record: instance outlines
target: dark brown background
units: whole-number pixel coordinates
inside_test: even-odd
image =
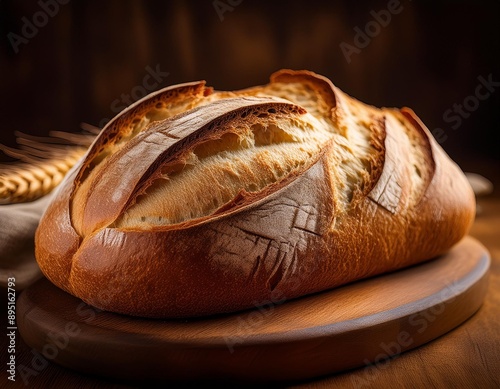
[[[219,17],[213,1],[69,1],[25,44],[20,44],[16,54],[8,38],[10,32],[21,35],[25,17],[29,20],[42,9],[38,2],[3,0],[0,4],[0,75],[0,143],[15,145],[14,130],[43,135],[51,130],[78,131],[82,122],[98,125],[114,115],[111,103],[122,107],[121,94],[130,94],[134,87],[142,85],[147,66],[169,73],[157,87],[201,79],[218,89],[236,89],[266,82],[270,73],[281,68],[310,69],[329,77],[341,89],[365,102],[380,106],[409,106],[417,112],[430,129],[442,128],[447,139],[441,145],[466,170],[479,172],[498,182],[500,167],[500,118],[500,86],[455,128],[443,116],[447,110],[475,93],[479,75],[500,82],[500,31],[499,27],[500,1],[419,1],[401,0],[402,12],[392,15],[390,22],[348,63],[339,46],[343,42],[353,45],[356,27],[362,29],[375,18],[369,12],[387,9],[388,1],[359,2],[349,1],[242,1]],[[237,4],[239,0],[220,0],[218,4]]]

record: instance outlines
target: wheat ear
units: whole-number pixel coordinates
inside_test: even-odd
[[[85,153],[99,131],[97,128],[87,125],[83,125],[84,133],[78,134],[54,131],[50,133],[50,137],[38,137],[16,132],[17,141],[19,148],[12,148],[0,144],[0,150],[11,157],[16,158],[18,162],[0,164],[0,204],[8,204],[26,202],[35,200],[49,193],[56,187],[71,168]]]

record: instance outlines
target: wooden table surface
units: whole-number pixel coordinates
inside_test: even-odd
[[[471,231],[471,235],[481,241],[489,249],[492,259],[489,290],[483,306],[474,316],[456,329],[428,344],[383,363],[305,382],[282,383],[276,386],[325,388],[329,387],[350,388],[500,388],[500,201],[500,197],[487,197],[477,202],[481,210]],[[40,364],[34,352],[27,346],[17,333],[16,348],[16,363],[18,368],[15,385],[8,381],[5,367],[0,372],[0,387],[59,388],[132,388],[138,385],[95,377],[86,376],[51,363],[46,365]],[[6,366],[6,351],[7,337],[2,335],[2,366]],[[6,310],[2,309],[2,323],[7,324]],[[184,387],[179,384],[163,385],[157,387]],[[22,365],[26,367],[23,378],[19,369]],[[7,290],[2,290],[4,304],[6,302]]]

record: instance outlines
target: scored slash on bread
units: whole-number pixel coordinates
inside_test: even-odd
[[[464,175],[444,152],[410,109],[378,109],[364,104],[344,94],[327,79],[307,71],[283,70],[272,75],[270,84],[234,92],[213,91],[202,82],[173,86],[153,93],[122,112],[105,127],[87,153],[60,186],[36,233],[36,257],[43,272],[53,283],[90,304],[109,311],[147,317],[188,317],[235,311],[272,301],[277,292],[287,300],[428,260],[446,251],[466,234],[474,218],[474,196]]]

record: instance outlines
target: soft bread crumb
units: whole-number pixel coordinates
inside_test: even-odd
[[[339,212],[346,211],[352,199],[354,191],[364,185],[364,181],[368,179],[371,167],[370,160],[376,152],[371,143],[372,132],[369,126],[371,119],[367,114],[366,106],[339,91],[335,91],[343,98],[350,101],[352,105],[343,104],[336,107],[328,106],[318,91],[302,83],[273,83],[260,88],[250,89],[242,92],[262,96],[274,96],[286,99],[305,108],[330,133],[330,137],[334,139],[332,154],[333,158],[331,171],[335,175],[334,186],[335,203]],[[340,120],[336,120],[332,116],[332,109],[336,111]]]
[[[205,142],[189,152],[183,165],[175,165],[164,171],[164,178],[156,181],[113,225],[117,228],[146,228],[150,226],[166,225],[178,223],[212,214],[243,190],[247,192],[258,192],[270,184],[278,182],[293,171],[297,171],[311,160],[329,139],[328,131],[311,116],[306,114],[306,118],[283,120],[267,126],[259,123],[247,127],[233,128],[219,139]]]
[[[164,102],[151,107],[148,111],[132,120],[123,124],[120,129],[119,133],[112,139],[108,143],[104,149],[94,157],[91,163],[90,171],[74,194],[71,211],[71,217],[76,231],[82,235],[82,228],[81,224],[84,207],[88,193],[92,184],[106,167],[106,163],[110,157],[118,152],[131,140],[144,130],[152,123],[170,118],[195,107],[208,103],[210,101],[200,96],[187,99],[173,99],[168,102]]]

